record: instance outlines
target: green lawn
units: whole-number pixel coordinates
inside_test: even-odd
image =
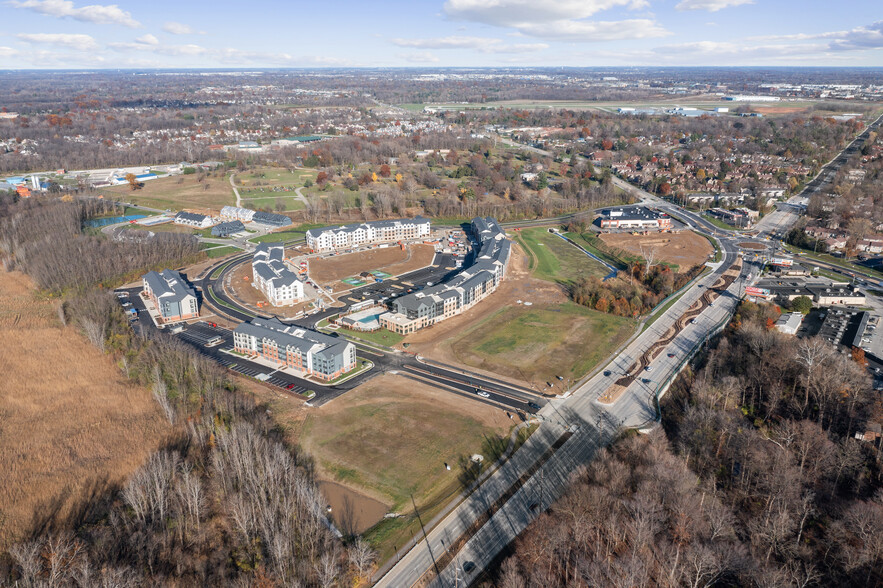
[[[242,203],[243,207],[254,209],[259,209],[268,208],[274,212],[278,210],[277,205],[280,204],[283,206],[282,210],[289,211],[301,210],[306,207],[303,202],[298,199],[294,193],[274,193],[280,195],[260,195],[260,197],[247,197],[242,194]]]
[[[219,247],[216,247],[205,250],[206,256],[213,259],[221,257],[234,253],[241,252],[241,250],[235,247],[229,246],[223,246]]]
[[[549,232],[544,228],[537,227],[523,230],[515,234],[521,243],[530,253],[536,265],[532,267],[537,278],[559,283],[569,283],[588,276],[603,277],[609,273],[608,269],[559,237]]]
[[[627,261],[615,256],[603,249],[606,245],[593,233],[589,232],[580,234],[567,232],[566,235],[592,253],[614,266],[624,270],[627,269]]]
[[[612,352],[634,332],[635,320],[598,312],[571,302],[561,304],[506,307],[488,316],[446,342],[452,353],[462,363],[502,374],[507,374],[527,381],[541,384],[561,376],[570,381],[577,381]]]
[[[249,239],[250,242],[257,243],[283,241],[287,241],[303,239],[307,230],[324,226],[324,224],[319,224],[305,223],[296,227]]]
[[[401,342],[404,336],[395,333],[383,328],[377,331],[369,332],[363,332],[351,330],[344,328],[340,328],[337,332],[352,338],[363,340],[367,342],[392,347]]]
[[[385,375],[369,381],[331,403],[317,409],[304,423],[300,440],[325,476],[351,487],[367,490],[390,505],[390,511],[405,514],[403,518],[383,520],[365,534],[384,560],[420,529],[418,520],[413,516],[412,495],[426,522],[461,490],[458,463],[472,454],[481,453],[491,460],[495,449],[507,441],[511,423],[499,411],[465,398],[453,404],[444,400],[443,393],[431,386],[400,376]],[[493,427],[482,421],[491,413],[496,413]],[[445,461],[452,466],[451,472],[444,468]]]

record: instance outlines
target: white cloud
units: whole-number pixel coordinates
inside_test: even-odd
[[[61,18],[69,17],[80,21],[101,24],[118,24],[133,28],[139,27],[140,23],[132,18],[130,13],[121,9],[116,5],[88,5],[77,8],[71,0],[12,0],[7,3],[16,8],[28,9],[38,13]]]
[[[189,25],[182,23],[170,21],[163,24],[163,30],[168,33],[176,35],[203,34],[207,34],[203,31],[197,31]]]
[[[510,26],[514,27],[527,22],[548,22],[587,18],[601,11],[619,7],[624,7],[635,10],[649,6],[647,0],[446,0],[443,11],[451,17],[499,26]]]
[[[177,45],[159,44],[158,40],[154,43],[145,40],[143,36],[132,43],[111,43],[107,46],[118,51],[143,51],[170,56],[196,56],[206,54],[209,50],[201,46],[193,44]],[[152,35],[147,35],[144,37],[152,37]]]
[[[716,12],[725,8],[749,4],[754,4],[754,0],[682,0],[675,8],[680,11],[697,10],[703,10],[711,12]]]
[[[159,43],[158,38],[151,34],[146,34],[142,36],[137,38],[136,37],[136,42],[148,45],[158,45]]]
[[[19,51],[13,48],[4,46],[0,46],[0,57],[11,57],[19,54]]]
[[[564,40],[578,42],[588,42],[659,37],[665,36],[670,33],[653,20],[647,18],[612,21],[591,21],[586,19],[601,11],[615,8],[640,9],[649,6],[647,0],[447,0],[444,6],[445,13],[452,18],[472,21],[494,26],[510,28],[522,34],[552,40]]]
[[[58,45],[68,47],[80,51],[88,51],[97,49],[98,45],[93,37],[85,34],[66,34],[44,33],[23,33],[17,35],[18,38],[29,43]]]
[[[411,63],[437,63],[441,60],[436,56],[428,52],[412,52],[414,53],[398,54],[397,56]]]
[[[481,37],[455,36],[423,39],[412,39],[396,38],[391,40],[392,44],[403,47],[426,49],[468,49],[486,53],[520,53],[543,50],[548,48],[548,44],[538,43],[506,44],[501,39]]]

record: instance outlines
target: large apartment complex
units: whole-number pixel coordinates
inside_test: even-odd
[[[164,322],[178,321],[198,317],[198,301],[194,290],[190,288],[182,277],[177,271],[166,269],[161,272],[151,271],[143,276],[143,291],[154,304]]]
[[[263,293],[271,304],[275,306],[289,305],[304,299],[304,283],[284,264],[284,245],[280,242],[275,243],[261,243],[256,249],[252,261],[253,275],[252,285]]]
[[[346,225],[324,227],[307,231],[306,240],[308,247],[314,251],[322,251],[344,249],[366,244],[412,240],[430,236],[430,219],[418,216],[412,219],[385,220]]]
[[[277,319],[263,319],[257,318],[249,323],[242,323],[234,329],[234,349],[238,352],[248,354],[256,354],[280,366],[297,369],[310,376],[329,381],[356,368],[356,353],[355,346],[346,340],[296,326],[286,325]]]
[[[476,242],[476,261],[445,282],[396,299],[393,303],[393,311],[382,314],[379,318],[382,327],[400,334],[408,334],[465,311],[494,291],[505,276],[511,250],[511,244],[496,219],[476,217],[471,224],[471,230]]]

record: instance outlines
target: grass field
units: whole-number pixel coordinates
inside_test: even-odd
[[[400,376],[384,375],[371,380],[331,403],[312,410],[302,429],[300,440],[303,446],[315,459],[321,476],[356,489],[387,504],[391,511],[406,514],[403,518],[383,522],[368,532],[367,538],[387,557],[420,529],[413,515],[412,495],[425,522],[461,489],[457,464],[474,453],[492,454],[487,439],[493,439],[495,449],[500,446],[499,438],[507,438],[513,422],[498,408],[455,396],[423,383]],[[444,463],[452,465],[452,471],[445,470]]]
[[[631,319],[601,313],[571,302],[554,305],[517,306],[502,309],[480,321],[449,342],[452,353],[461,363],[501,374],[509,374],[529,382],[554,382],[558,375],[570,381],[578,380],[587,373],[600,361],[612,352],[633,333],[635,322]]]
[[[126,380],[111,358],[99,352],[71,327],[61,326],[53,302],[38,295],[27,277],[17,272],[0,272],[0,335],[4,341],[2,365],[3,391],[0,395],[0,524],[0,551],[12,541],[21,540],[26,533],[54,516],[62,520],[73,512],[94,493],[100,495],[122,482],[159,446],[170,429],[148,390],[133,385]]]
[[[298,240],[303,239],[307,230],[324,226],[323,224],[315,224],[305,223],[296,227],[267,234],[262,236],[249,239],[249,242],[256,243]]]
[[[159,178],[145,182],[142,188],[134,191],[127,185],[110,187],[102,190],[103,194],[141,205],[161,209],[181,210],[187,208],[219,211],[222,206],[235,204],[235,198],[227,177],[207,177],[202,183],[198,182],[195,174]],[[209,189],[204,189],[207,183]]]
[[[371,332],[360,332],[342,328],[336,332],[346,335],[350,337],[360,339],[372,343],[383,345],[389,347],[393,347],[403,340],[404,336],[390,331],[386,329],[382,329]]]
[[[218,258],[234,253],[239,253],[243,251],[233,246],[223,246],[219,247],[213,247],[205,249],[206,256],[212,259]]]
[[[284,211],[293,211],[305,209],[305,204],[301,201],[292,193],[275,193],[278,195],[263,195],[254,198],[242,196],[242,206],[247,208],[256,209],[261,209],[268,208],[273,211],[283,210]],[[278,205],[281,205],[281,210]]]
[[[609,273],[608,269],[559,237],[550,233],[544,228],[537,227],[524,230],[516,234],[523,247],[527,249],[533,258],[536,265],[532,267],[535,277],[548,281],[565,284],[573,282],[581,278],[590,276],[603,277]]]

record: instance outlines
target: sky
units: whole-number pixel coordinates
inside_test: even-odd
[[[91,4],[77,0],[0,0],[0,69],[362,67],[675,66],[883,66],[883,11],[878,0],[852,0],[838,3],[816,0],[367,0],[280,1],[122,0],[113,4]]]

